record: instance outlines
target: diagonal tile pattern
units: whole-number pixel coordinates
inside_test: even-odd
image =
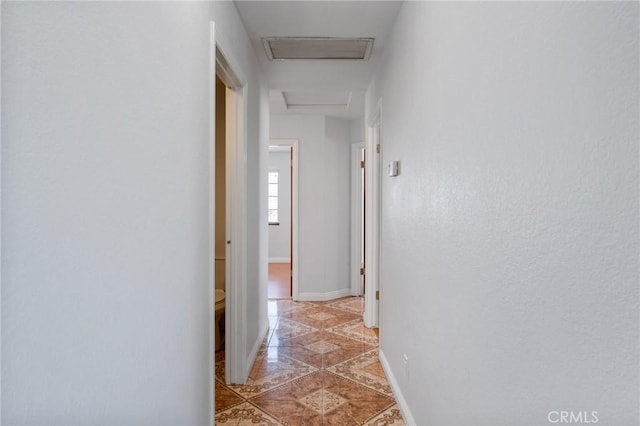
[[[404,424],[388,383],[378,359],[377,336],[373,331],[364,327],[362,320],[363,300],[359,297],[349,297],[327,302],[294,302],[290,300],[269,300],[270,330],[259,352],[245,385],[224,385],[224,352],[216,353],[215,424],[234,425],[341,425],[372,425],[379,426]]]
[[[387,382],[385,375],[379,362],[377,350],[373,350],[353,358],[349,359],[339,364],[327,368],[328,371],[345,378],[360,384],[370,389],[375,390],[388,396],[392,396],[392,392],[390,387]]]

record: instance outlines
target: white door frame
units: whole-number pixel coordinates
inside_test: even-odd
[[[362,185],[361,151],[366,147],[364,142],[351,144],[351,253],[350,257],[351,293],[352,296],[358,296],[362,295],[362,277],[360,273],[362,244],[363,239],[361,206],[362,200],[361,195],[363,190]]]
[[[300,261],[299,260],[299,207],[298,203],[299,167],[299,141],[296,139],[271,139],[269,145],[272,146],[289,146],[292,150],[292,162],[291,181],[292,185],[291,196],[292,224],[291,235],[291,239],[292,245],[291,249],[292,283],[292,299],[295,301],[299,300],[298,274]]]
[[[210,337],[210,378],[209,382],[212,405],[211,419],[212,425],[215,413],[214,400],[215,366],[215,189],[215,80],[216,74],[226,86],[226,212],[225,288],[225,343],[226,361],[225,376],[227,383],[243,383],[246,379],[247,362],[246,335],[246,203],[245,197],[246,177],[246,118],[247,105],[246,82],[237,63],[220,42],[216,42],[214,21],[210,23],[210,118],[209,169],[210,173],[209,208],[210,232],[209,237]]]
[[[381,172],[382,150],[381,125],[382,108],[380,100],[369,118],[367,125],[366,158],[367,171],[365,179],[366,200],[365,209],[366,222],[365,227],[365,257],[366,261],[365,272],[367,287],[365,295],[363,320],[366,327],[372,328],[379,326],[379,302],[376,298],[376,292],[380,291],[380,240],[382,195],[381,190]]]

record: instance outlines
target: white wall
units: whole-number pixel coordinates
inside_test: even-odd
[[[258,327],[256,336],[250,338],[255,339],[255,344],[259,345],[260,333],[269,327],[267,306],[268,290],[268,219],[266,214],[267,206],[268,149],[270,136],[270,121],[269,90],[264,78],[261,85],[260,103],[259,107],[260,139],[262,143],[258,154],[260,167],[256,182],[251,182],[259,190],[259,205],[257,212],[259,226],[257,251],[259,261],[258,262],[257,279],[252,288],[253,292],[257,294],[257,317],[254,318],[254,313],[248,311],[248,316]],[[253,193],[253,189],[250,189],[249,193]],[[255,242],[255,236],[251,237]],[[255,285],[258,287],[256,292]]]
[[[290,261],[291,211],[291,152],[269,152],[269,172],[274,171],[279,172],[278,191],[278,213],[279,225],[269,225],[269,255],[268,257],[270,262],[286,262]]]
[[[349,175],[350,138],[348,121],[317,115],[271,115],[270,131],[272,139],[299,139],[299,255],[298,270],[300,299],[315,300],[349,295]]]
[[[267,217],[265,213],[267,209],[267,185],[269,133],[269,91],[264,75],[261,74],[247,35],[238,15],[233,2],[220,2],[214,1],[213,4],[224,3],[233,8],[235,19],[221,23],[224,30],[234,28],[236,32],[228,44],[232,45],[231,40],[242,40],[243,61],[239,66],[248,71],[246,104],[248,113],[245,124],[247,132],[246,161],[246,245],[247,249],[246,264],[246,302],[244,315],[246,319],[246,342],[245,377],[247,376],[269,325],[267,308],[268,254],[267,246],[268,242]]]
[[[597,411],[600,425],[638,425],[638,297],[639,243],[638,220],[639,126],[638,3],[435,3],[404,2],[383,63],[366,97],[369,114],[382,96],[383,162],[401,160],[401,176],[383,179],[382,237],[381,348],[417,425],[547,425],[550,410]],[[403,376],[401,356],[409,356],[408,377]]]
[[[360,119],[351,120],[349,125],[350,127],[350,139],[351,143],[359,143],[365,141],[365,131],[364,118],[358,118]]]
[[[351,154],[349,121],[334,118],[326,117],[325,128],[326,136],[324,149],[325,159],[324,200],[322,211],[325,229],[324,242],[326,265],[325,286],[328,291],[344,291],[344,296],[350,294],[350,276],[349,272],[350,258],[350,205],[350,162]]]
[[[257,259],[267,260],[260,237],[266,223],[257,212],[264,207],[266,189],[260,185],[268,133],[261,107],[266,106],[266,92],[259,79],[254,53],[232,2],[142,3],[22,3],[2,2],[2,90],[2,175],[2,420],[4,424],[208,425],[210,396],[209,207],[209,99],[210,21],[216,21],[217,36],[243,73],[248,85],[247,149],[248,253],[247,347],[251,347],[266,316],[266,272]]]

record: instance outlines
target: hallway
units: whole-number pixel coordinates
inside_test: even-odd
[[[492,426],[560,424],[640,425],[640,85],[640,1],[574,2],[296,1],[34,1],[0,0],[2,33],[0,141],[0,417],[1,425],[210,426],[214,424]],[[270,296],[268,263],[292,262],[293,269],[279,279],[281,293]],[[270,147],[293,147],[279,162],[270,161]],[[223,329],[227,357],[215,350]]]
[[[270,329],[253,366],[246,386],[224,385],[224,351],[216,353],[215,424],[308,425],[404,425],[378,358],[378,339],[373,331],[364,327],[362,321],[363,300],[359,297],[349,297],[327,302],[295,302],[288,300],[269,300]]]

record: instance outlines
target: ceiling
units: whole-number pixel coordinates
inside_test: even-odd
[[[236,1],[235,3],[266,76],[270,89],[270,100],[271,112],[277,114],[322,114],[347,119],[358,118],[364,116],[364,96],[375,66],[382,54],[386,39],[395,21],[401,2],[397,1]],[[271,37],[320,37],[375,38],[369,60],[269,60],[262,39]]]

